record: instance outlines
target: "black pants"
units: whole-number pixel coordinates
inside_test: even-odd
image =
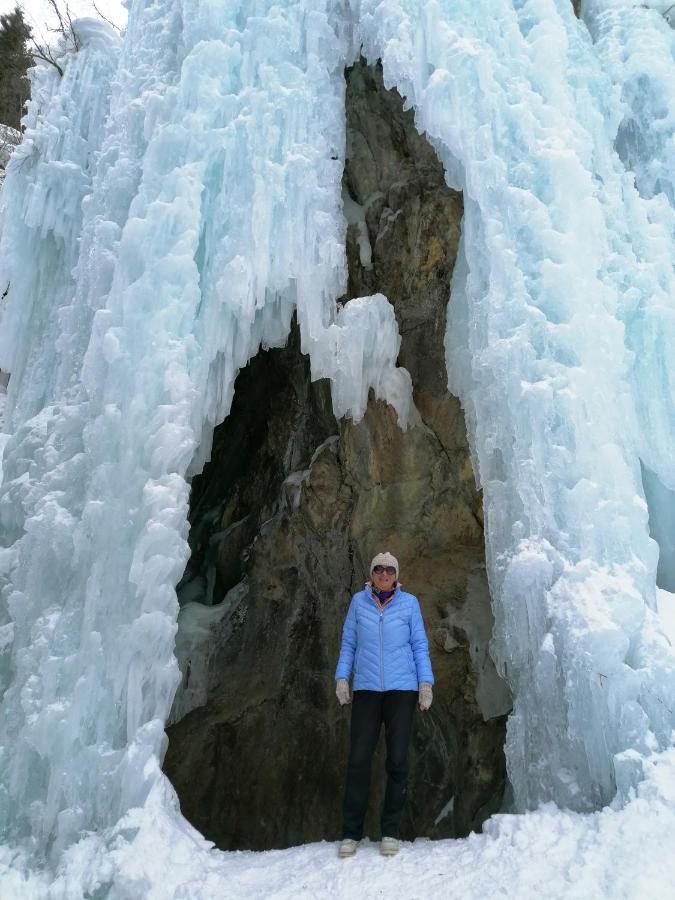
[[[378,740],[381,724],[385,724],[387,782],[381,820],[381,835],[399,838],[400,819],[407,791],[408,761],[408,750],[412,726],[413,715],[418,698],[418,691],[389,691],[383,692],[360,690],[353,693],[350,749],[344,798],[343,815],[343,838],[361,839],[363,835],[363,825],[368,802],[372,757]]]

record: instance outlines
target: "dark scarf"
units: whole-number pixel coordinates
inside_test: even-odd
[[[371,588],[372,594],[378,607],[382,611],[384,608],[391,600],[396,591],[396,586],[392,590],[386,591],[378,592],[371,583]]]

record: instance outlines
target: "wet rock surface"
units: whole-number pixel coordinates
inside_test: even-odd
[[[402,339],[399,363],[410,370],[423,424],[401,433],[392,409],[371,398],[365,418],[358,425],[333,419],[327,383],[313,383],[295,331],[285,349],[263,352],[238,376],[232,413],[216,432],[211,462],[193,482],[191,502],[191,559],[178,592],[182,603],[177,651],[184,679],[174,707],[164,768],[178,792],[184,815],[219,847],[264,849],[339,837],[343,783],[348,743],[349,711],[337,706],[333,679],[342,626],[351,594],[362,587],[371,555],[384,548],[398,555],[404,587],[419,597],[426,624],[436,682],[432,710],[416,716],[411,748],[408,802],[402,825],[403,838],[460,836],[474,830],[501,805],[506,776],[503,748],[510,697],[486,652],[493,622],[485,573],[481,498],[475,488],[462,412],[457,399],[447,394],[443,344],[445,313],[462,212],[462,197],[445,186],[442,168],[396,91],[385,91],[379,69],[359,64],[347,73],[348,155],[344,181],[350,279],[347,298],[382,291],[394,305]],[[374,761],[368,835],[378,837],[378,815],[383,793],[384,756],[382,739]]]

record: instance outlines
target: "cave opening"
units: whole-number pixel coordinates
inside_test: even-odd
[[[416,717],[410,752],[410,779],[401,837],[458,837],[473,831],[502,806],[506,782],[504,739],[511,699],[490,658],[488,648],[493,623],[485,565],[482,502],[472,471],[465,424],[459,401],[448,393],[444,351],[446,311],[463,210],[462,196],[446,185],[442,166],[396,90],[385,90],[380,67],[360,62],[347,70],[347,150],[343,184],[349,271],[348,298],[383,292],[394,306],[402,341],[398,363],[410,371],[422,424],[402,433],[392,409],[371,396],[365,416],[359,424],[334,419],[328,382],[313,382],[295,324],[286,348],[262,351],[238,375],[231,414],[215,432],[211,460],[192,482],[190,510],[190,559],[177,592],[181,606],[176,651],[183,677],[170,717],[164,770],[177,791],[184,816],[219,848],[262,850],[339,837],[350,711],[338,707],[333,678],[344,618],[351,595],[363,586],[370,558],[385,548],[399,557],[403,585],[420,598],[436,681],[432,710]],[[384,784],[382,736],[374,762],[371,801],[365,832],[375,837]]]

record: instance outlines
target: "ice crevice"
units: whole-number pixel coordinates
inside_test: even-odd
[[[82,50],[64,59],[64,78],[48,67],[36,70],[24,141],[11,160],[0,199],[0,285],[11,284],[0,322],[0,368],[12,372],[5,409],[6,444],[0,493],[0,830],[5,838],[67,867],[108,840],[119,848],[158,807],[167,844],[172,833],[206,855],[207,846],[182,820],[161,769],[165,724],[179,676],[174,656],[177,613],[175,588],[187,561],[188,480],[208,460],[213,429],[229,412],[236,373],[260,348],[284,345],[295,313],[314,378],[330,378],[336,416],[362,416],[370,389],[395,407],[402,427],[418,424],[408,373],[396,365],[400,340],[392,307],[382,294],[335,305],[346,287],[345,214],[340,191],[345,150],[344,69],[361,51],[372,62],[381,58],[386,83],[402,92],[466,203],[461,248],[453,279],[446,343],[449,385],[466,410],[475,471],[484,492],[489,577],[496,621],[492,652],[516,699],[505,748],[516,804],[523,811],[550,800],[580,812],[632,798],[651,756],[672,743],[675,658],[658,620],[656,596],[657,545],[651,538],[640,461],[671,491],[675,489],[674,338],[672,143],[664,138],[662,116],[640,117],[634,85],[651,84],[653,107],[672,96],[672,32],[657,11],[600,1],[586,4],[586,29],[566,0],[437,3],[433,0],[320,0],[213,4],[191,0],[133,1],[123,42],[100,24],[81,22]],[[642,40],[662,53],[663,67],[641,57]]]

